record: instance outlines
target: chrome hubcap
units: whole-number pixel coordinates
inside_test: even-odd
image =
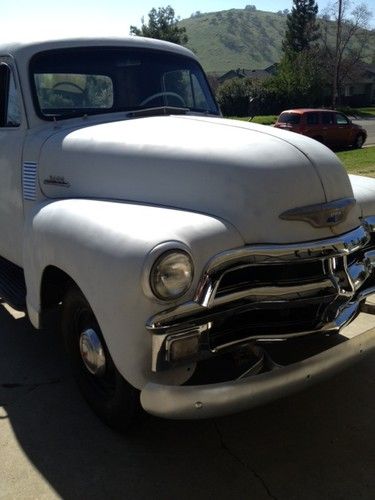
[[[99,376],[103,374],[105,370],[106,364],[106,360],[105,355],[102,344],[97,333],[91,328],[86,330],[81,333],[79,342],[80,346],[80,350],[81,356],[85,366],[90,373],[94,375]]]

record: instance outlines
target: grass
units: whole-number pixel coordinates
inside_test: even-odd
[[[344,107],[338,107],[337,109],[342,112],[350,116],[354,116],[360,118],[375,118],[375,107],[356,108]]]
[[[346,168],[348,173],[366,176],[371,177],[375,177],[375,146],[361,149],[340,152],[336,153]]]
[[[277,119],[278,115],[258,115],[260,116],[255,116],[252,120],[251,117],[230,117],[230,118],[248,122],[266,125],[271,125],[275,123]]]

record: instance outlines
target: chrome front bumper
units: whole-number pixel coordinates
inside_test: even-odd
[[[159,417],[175,419],[200,419],[227,415],[249,409],[269,402],[291,394],[308,387],[314,383],[319,382],[333,375],[375,351],[375,327],[357,336],[323,352],[299,362],[257,375],[221,383],[195,386],[172,386],[148,383],[141,392],[141,403],[144,409],[149,413]]]

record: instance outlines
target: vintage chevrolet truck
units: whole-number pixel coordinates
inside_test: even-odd
[[[0,52],[0,297],[17,309],[26,311],[34,327],[42,328],[46,312],[53,308],[61,311],[62,332],[75,377],[87,402],[108,425],[124,430],[137,418],[139,407],[156,416],[185,419],[211,417],[247,409],[297,391],[342,369],[375,349],[375,327],[349,340],[339,332],[362,311],[367,297],[375,291],[375,180],[362,177],[349,177],[335,154],[323,145],[307,137],[278,129],[223,118],[195,55],[183,47],[160,41],[133,37],[122,39],[75,39],[2,45]]]

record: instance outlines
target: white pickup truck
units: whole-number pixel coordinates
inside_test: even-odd
[[[84,397],[103,420],[114,428],[125,429],[136,417],[140,406],[153,415],[171,418],[203,418],[240,411],[296,391],[335,372],[375,349],[375,328],[348,340],[338,332],[359,314],[367,297],[375,291],[375,180],[348,176],[335,154],[319,143],[299,134],[222,118],[201,66],[192,52],[173,44],[135,37],[124,39],[59,40],[0,46],[0,297],[17,309],[26,310],[33,325],[41,329],[46,311],[55,307],[61,308],[62,330],[73,370]]]

